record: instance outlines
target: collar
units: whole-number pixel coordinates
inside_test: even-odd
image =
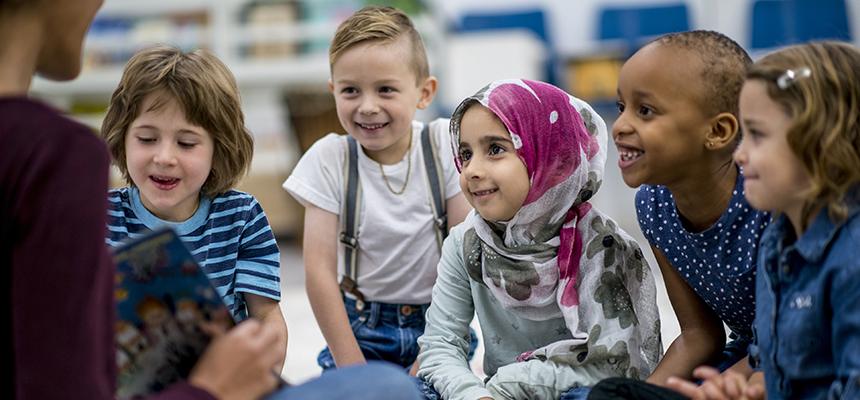
[[[189,234],[204,224],[208,219],[211,201],[208,197],[201,195],[198,207],[194,214],[187,220],[180,222],[174,222],[161,219],[156,216],[145,207],[141,201],[139,189],[136,187],[130,187],[128,192],[130,200],[131,207],[137,218],[150,230],[154,230],[162,226],[168,226],[174,229],[180,236]]]
[[[851,202],[848,206],[848,212],[846,218],[839,222],[835,222],[829,217],[828,208],[823,208],[816,216],[808,228],[793,245],[786,248],[796,250],[798,254],[810,263],[819,263],[821,260],[830,244],[835,238],[843,226],[860,212],[860,203],[856,202]],[[781,215],[778,220],[773,223],[777,226],[772,232],[779,235],[780,242],[789,228],[789,223],[787,217]]]

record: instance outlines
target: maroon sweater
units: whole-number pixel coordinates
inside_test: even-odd
[[[5,375],[8,399],[110,399],[114,397],[115,375],[113,268],[105,243],[109,157],[105,144],[87,128],[62,116],[56,111],[40,103],[24,98],[0,98],[0,272],[0,284],[6,283],[5,329],[10,336],[4,354],[11,373]],[[174,399],[212,399],[207,393],[181,382],[156,397]]]

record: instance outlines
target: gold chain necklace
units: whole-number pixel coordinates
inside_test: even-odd
[[[411,151],[412,139],[410,136],[410,142],[409,146],[407,150],[407,168],[406,177],[404,183],[402,187],[399,191],[395,191],[392,187],[390,183],[388,178],[385,173],[383,167],[381,163],[377,162],[384,181],[389,191],[395,195],[400,195],[404,193],[409,181],[411,170]]]

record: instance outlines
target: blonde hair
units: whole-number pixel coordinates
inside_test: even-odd
[[[812,212],[823,206],[828,207],[830,219],[840,221],[847,217],[848,203],[858,201],[852,198],[860,180],[860,51],[849,44],[831,41],[823,41],[787,47],[766,56],[752,65],[747,72],[747,80],[758,80],[765,83],[769,97],[779,104],[792,119],[787,138],[789,146],[810,176],[812,184],[806,195],[808,200],[803,209],[802,221],[808,221]]]
[[[329,51],[329,59],[331,68],[343,52],[356,45],[370,41],[379,41],[385,43],[393,42],[404,35],[410,40],[412,57],[411,63],[416,75],[416,84],[429,77],[429,66],[422,38],[407,15],[396,8],[380,6],[367,6],[356,12],[339,25],[331,44]]]
[[[211,171],[201,190],[205,196],[213,197],[233,188],[248,170],[253,156],[253,138],[245,126],[237,85],[231,71],[215,56],[206,50],[197,50],[187,53],[170,46],[156,46],[139,51],[127,63],[120,82],[113,94],[101,130],[101,135],[106,141],[114,161],[129,185],[133,185],[126,164],[125,140],[130,125],[140,114],[144,98],[153,93],[160,93],[159,97],[148,111],[156,110],[164,105],[168,96],[181,106],[188,121],[207,130],[213,138],[214,150]]]

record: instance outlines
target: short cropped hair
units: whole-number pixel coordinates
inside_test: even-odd
[[[342,53],[356,45],[370,41],[391,42],[398,40],[404,34],[410,40],[412,56],[411,64],[416,76],[418,84],[429,76],[429,66],[425,49],[422,38],[407,15],[396,8],[384,6],[367,6],[356,12],[339,25],[332,41],[329,51],[329,59],[331,68]]]
[[[792,120],[787,136],[789,147],[801,162],[811,178],[812,186],[806,196],[808,200],[803,210],[802,220],[806,222],[812,211],[821,206],[827,206],[830,218],[838,222],[847,217],[848,204],[859,202],[860,167],[860,51],[850,44],[832,41],[823,41],[787,47],[765,56],[750,67],[746,79],[761,81],[766,85],[768,96],[783,108]],[[786,79],[792,70],[797,79]],[[808,76],[800,72],[808,68]]]
[[[186,52],[170,46],[156,46],[139,51],[127,63],[120,82],[113,94],[101,130],[101,135],[106,141],[114,161],[129,185],[134,185],[127,169],[125,146],[126,136],[132,122],[145,110],[141,109],[145,97],[155,92],[159,97],[152,107],[153,111],[163,106],[167,99],[160,96],[168,96],[182,107],[186,120],[207,130],[213,138],[214,150],[211,171],[201,190],[205,196],[213,197],[232,189],[248,171],[253,155],[253,138],[245,126],[237,84],[231,72],[216,56],[205,50]]]
[[[669,34],[659,37],[652,42],[686,50],[698,56],[702,62],[701,81],[704,91],[702,105],[710,108],[709,111],[714,114],[729,112],[736,116],[739,112],[739,97],[747,67],[752,63],[750,56],[739,44],[722,33],[706,30],[696,30]]]

